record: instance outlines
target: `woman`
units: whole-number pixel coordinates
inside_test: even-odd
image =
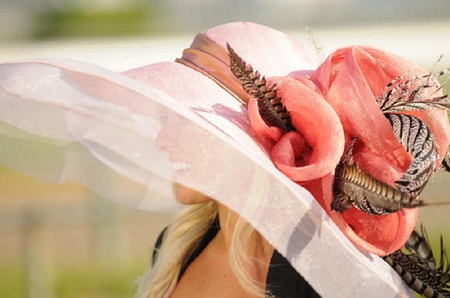
[[[142,281],[138,297],[213,297],[320,297],[273,247],[247,222],[232,210],[197,191],[176,182],[173,189],[176,197],[181,204],[188,206],[174,221],[167,231],[160,235],[154,257],[153,269]],[[156,144],[159,149],[167,152],[173,162],[191,165],[182,167],[174,174],[178,175],[189,175],[185,172],[201,172],[201,162],[192,160],[192,156],[179,151],[191,152],[189,145],[201,143],[201,136],[188,135],[197,142],[184,139],[184,135],[179,134],[182,129],[177,117],[168,117],[164,122],[163,128],[156,139]]]
[[[266,296],[275,297],[320,297],[289,264],[279,253],[274,251],[272,246],[267,243],[253,228],[229,209],[212,201],[189,209],[184,212],[173,225],[169,231],[161,250],[156,256],[157,260],[154,265],[154,272],[148,280],[144,279],[138,297],[163,297],[170,293],[170,297],[262,297]],[[176,241],[168,237],[181,233],[177,228],[180,224],[193,225]],[[182,241],[189,237],[196,239],[199,243],[189,241],[191,246],[184,247]],[[186,257],[181,260],[171,260],[170,252]],[[191,222],[186,223],[186,217],[190,218]]]
[[[39,61],[7,63],[0,67],[2,89],[1,118],[8,126],[2,135],[5,144],[27,146],[37,141],[58,149],[59,156],[50,158],[38,150],[31,155],[35,160],[53,165],[50,180],[77,182],[111,199],[123,200],[137,207],[160,210],[171,205],[171,186],[174,181],[176,196],[181,203],[190,204],[166,231],[157,255],[154,269],[144,279],[139,293],[144,297],[181,297],[213,290],[228,297],[261,297],[272,294],[283,297],[284,290],[293,290],[286,276],[275,272],[279,267],[296,270],[292,275],[301,295],[319,295],[323,297],[407,297],[410,293],[397,274],[380,258],[401,248],[416,224],[418,210],[413,207],[416,197],[394,210],[375,206],[389,215],[378,216],[361,211],[361,202],[341,195],[337,204],[334,194],[334,173],[337,165],[356,166],[393,192],[396,183],[410,174],[410,166],[416,160],[409,147],[403,145],[387,118],[393,103],[425,99],[439,102],[440,90],[433,77],[395,55],[369,47],[350,47],[338,50],[318,67],[307,51],[293,39],[273,29],[250,23],[234,23],[217,27],[197,36],[192,45],[177,62],[162,62],[118,74],[94,66],[72,61]],[[446,153],[450,137],[448,120],[442,107],[430,110],[398,112],[414,116],[434,135],[432,158],[427,164],[431,174]],[[42,174],[29,167],[23,156],[15,161],[0,157],[0,163],[42,178]],[[272,106],[276,113],[264,111]],[[268,78],[259,77],[256,70]]]

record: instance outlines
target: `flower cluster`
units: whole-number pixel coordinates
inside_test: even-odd
[[[413,159],[396,137],[391,126],[379,106],[379,100],[388,84],[400,76],[406,74],[412,78],[419,78],[427,75],[424,71],[403,59],[385,51],[371,47],[353,46],[340,49],[331,54],[316,70],[308,74],[295,72],[285,77],[276,77],[268,78],[268,82],[277,86],[277,93],[290,114],[291,120],[296,131],[282,134],[278,128],[266,124],[259,114],[256,99],[251,99],[248,105],[250,118],[253,128],[269,147],[270,156],[274,163],[284,174],[310,191],[350,240],[356,245],[371,253],[386,255],[402,247],[415,227],[418,215],[418,208],[404,209],[391,214],[378,216],[367,214],[355,208],[349,209],[342,214],[330,209],[330,205],[333,198],[333,190],[334,170],[349,146],[350,141],[357,138],[358,142],[352,153],[354,161],[368,174],[385,183],[392,185],[408,168]],[[418,118],[428,126],[436,138],[440,162],[448,146],[450,135],[450,130],[445,111],[437,109],[426,111],[411,111],[405,112]]]

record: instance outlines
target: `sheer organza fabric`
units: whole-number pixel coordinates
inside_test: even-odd
[[[303,47],[287,36],[270,28],[248,23],[222,25],[205,33],[220,49],[223,61],[227,41],[253,67],[278,84],[287,107],[293,111],[293,123],[301,128],[298,133],[284,134],[266,126],[258,117],[254,100],[248,98],[248,109],[219,84],[204,74],[178,62],[163,62],[128,71],[122,74],[78,61],[49,59],[5,63],[0,66],[0,164],[43,180],[56,183],[70,181],[88,188],[105,198],[122,202],[149,211],[175,210],[177,205],[172,193],[172,183],[177,182],[200,191],[236,211],[253,225],[305,278],[322,297],[413,297],[396,272],[374,254],[391,250],[394,246],[370,249],[370,243],[348,228],[347,220],[329,210],[328,203],[330,196],[333,170],[343,153],[350,134],[342,122],[342,115],[324,99],[325,75],[323,69],[315,72],[318,66]],[[411,210],[396,216],[396,233],[403,236],[416,223],[417,210]],[[448,128],[439,120],[433,129],[438,130],[442,140],[440,146],[448,145]],[[230,70],[213,59],[208,69],[222,73]],[[298,164],[298,152],[304,152],[304,143],[312,149],[301,159],[307,164]],[[299,172],[294,168],[310,166],[309,172]],[[404,160],[411,158],[399,149]],[[351,243],[349,233],[356,234]],[[300,111],[306,111],[304,118]]]
[[[367,46],[352,46],[335,51],[315,70],[311,70],[312,55],[287,36],[273,30],[252,24],[236,23],[218,27],[197,36],[190,48],[185,50],[182,57],[178,61],[196,69],[211,78],[248,106],[250,122],[258,140],[264,147],[279,170],[311,192],[347,236],[355,244],[363,250],[383,256],[401,248],[414,228],[417,220],[418,209],[406,209],[384,216],[372,216],[353,208],[342,215],[330,209],[332,197],[333,172],[350,140],[359,139],[353,150],[353,158],[367,173],[390,185],[404,174],[411,162],[411,156],[397,139],[389,123],[379,106],[387,86],[400,76],[411,81],[411,90],[419,84],[431,85],[433,80],[424,71],[402,58],[382,50]],[[265,76],[269,85],[274,85],[288,110],[296,131],[284,135],[279,128],[267,126],[258,111],[256,99],[243,92],[239,82],[230,71],[229,58],[225,49],[228,43],[238,54],[245,53],[244,60]],[[426,111],[402,112],[412,114],[426,123],[436,137],[439,152],[438,165],[448,146],[450,132],[445,110]],[[427,88],[415,94],[425,99],[441,96],[442,90]],[[131,75],[140,80],[152,65],[131,71]],[[247,41],[252,41],[262,47],[254,47]],[[284,53],[284,60],[279,58],[280,53]],[[260,40],[262,35],[269,39]],[[268,49],[263,47],[270,44]],[[280,42],[267,42],[271,40]]]

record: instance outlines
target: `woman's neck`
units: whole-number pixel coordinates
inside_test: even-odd
[[[219,203],[218,213],[220,230],[217,236],[217,244],[222,245],[228,252],[231,245],[232,239],[236,224],[239,218],[239,215],[227,207]]]
[[[220,229],[216,237],[216,244],[220,245],[224,250],[225,248],[228,253],[231,246],[236,225],[240,218],[240,216],[236,213],[227,207],[219,203],[218,213]],[[263,255],[272,255],[273,251],[273,247],[266,242],[258,233],[252,235],[253,239],[248,239],[246,244],[247,252],[252,255],[255,256],[262,254]]]
[[[244,289],[239,281],[242,274],[253,279],[259,284],[264,287],[267,277],[270,260],[273,253],[273,247],[268,244],[258,233],[252,233],[251,237],[243,236],[247,239],[236,239],[237,243],[241,244],[236,248],[245,250],[242,254],[248,256],[245,260],[242,265],[238,264],[236,259],[230,258],[232,243],[234,237],[235,229],[239,227],[239,215],[220,203],[218,206],[218,217],[220,228],[216,235],[203,250],[197,258],[190,264],[180,280],[171,297],[173,298],[184,297],[238,297],[255,298],[257,297]]]

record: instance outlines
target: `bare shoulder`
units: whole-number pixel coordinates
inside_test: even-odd
[[[192,297],[204,298],[208,297],[223,298],[235,297],[250,298],[257,298],[250,295],[242,289],[232,271],[228,259],[227,251],[216,247],[213,240],[187,268],[171,296],[171,298]]]

